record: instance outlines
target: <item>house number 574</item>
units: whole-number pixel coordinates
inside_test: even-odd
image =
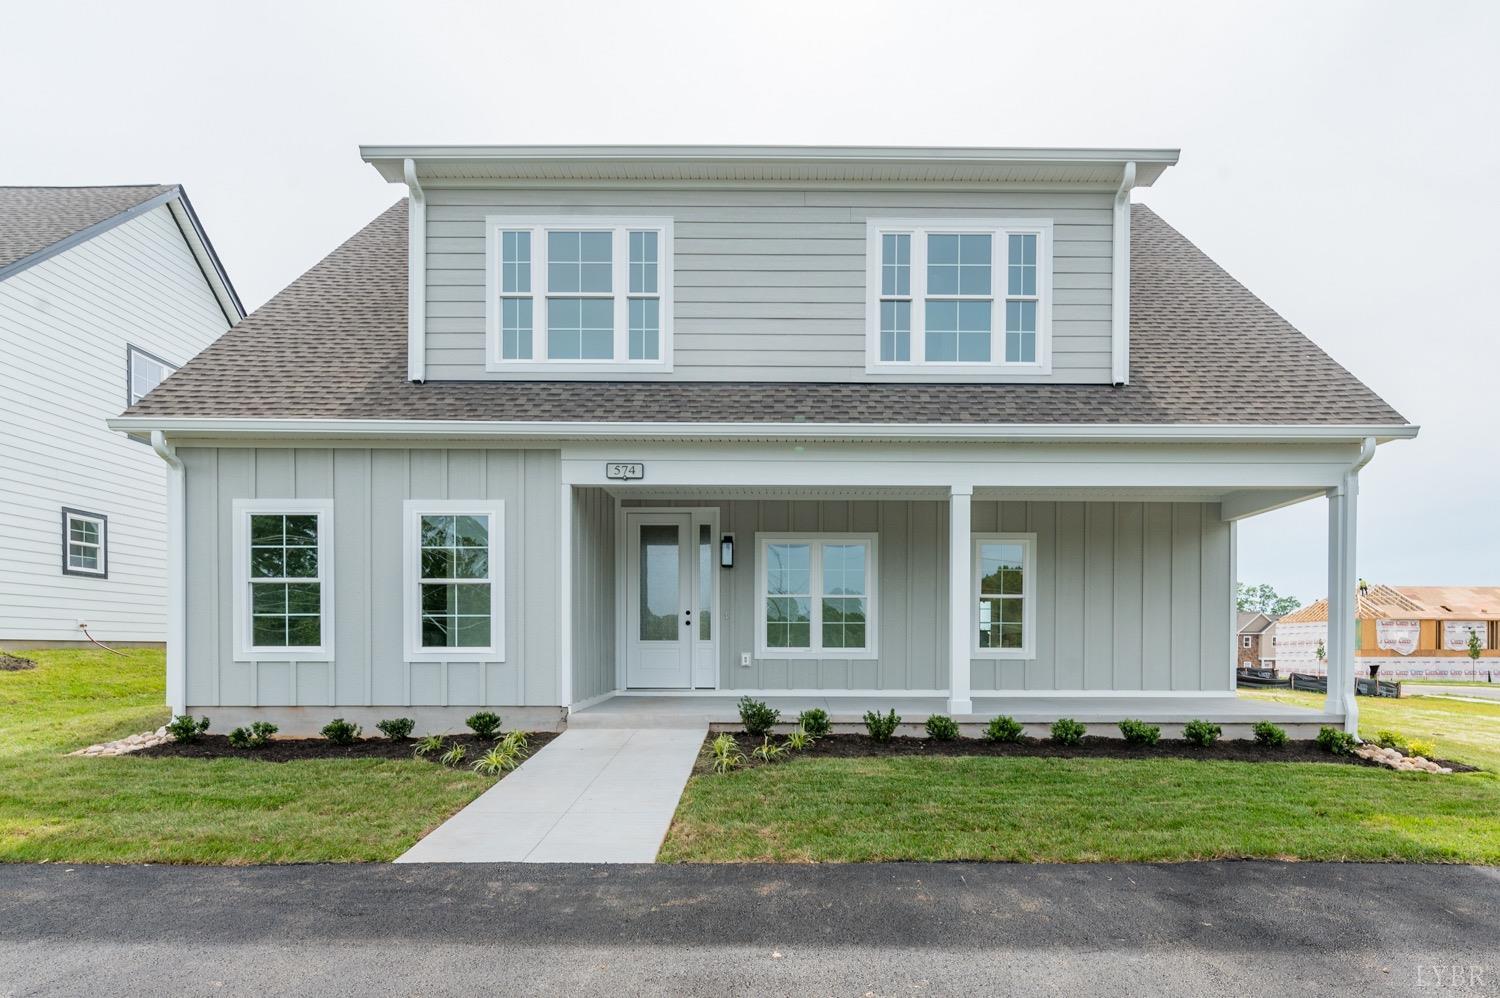
[[[606,478],[612,480],[638,480],[644,478],[644,464],[639,462],[608,462],[605,470]]]

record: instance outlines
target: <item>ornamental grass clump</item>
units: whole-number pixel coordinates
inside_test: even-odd
[[[710,744],[712,759],[711,763],[713,770],[721,775],[725,775],[745,762],[745,757],[736,740],[730,733],[720,733]]]

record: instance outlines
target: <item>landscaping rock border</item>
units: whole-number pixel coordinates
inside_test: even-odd
[[[1365,743],[1356,748],[1355,755],[1390,769],[1401,771],[1419,771],[1445,774],[1454,772],[1453,764],[1444,765],[1421,756],[1407,756],[1395,749],[1378,746],[1373,743]]]
[[[164,726],[153,732],[143,732],[110,742],[92,745],[68,754],[74,756],[119,756],[134,753],[172,742],[172,736],[168,734]]]

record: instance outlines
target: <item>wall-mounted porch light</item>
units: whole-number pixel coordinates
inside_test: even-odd
[[[720,558],[722,568],[732,568],[734,563],[734,534],[724,534],[721,539]]]

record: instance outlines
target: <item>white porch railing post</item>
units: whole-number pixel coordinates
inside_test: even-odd
[[[950,625],[949,648],[949,713],[955,715],[972,714],[970,634],[973,611],[970,592],[972,572],[971,510],[973,486],[951,486],[949,520],[949,589],[948,598]]]
[[[1354,688],[1354,601],[1356,539],[1355,494],[1357,490],[1357,474],[1346,475],[1342,485],[1328,491],[1329,515],[1328,544],[1328,614],[1326,652],[1328,690],[1325,701],[1325,710],[1342,714],[1346,731],[1357,734],[1358,712]]]
[[[1358,736],[1359,709],[1357,700],[1356,639],[1356,600],[1355,591],[1357,584],[1357,515],[1359,476],[1356,471],[1345,475],[1344,488],[1341,554],[1343,558],[1343,582],[1346,602],[1345,611],[1340,621],[1341,645],[1343,652],[1343,683],[1345,731]]]

